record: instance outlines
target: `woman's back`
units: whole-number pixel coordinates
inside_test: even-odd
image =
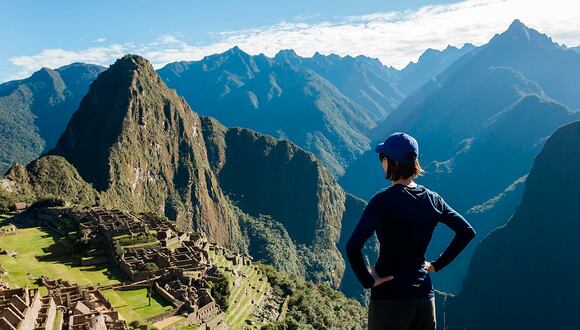
[[[433,288],[429,274],[424,268],[426,251],[436,225],[440,222],[444,223],[457,233],[456,237],[450,246],[433,264],[436,270],[440,270],[458,255],[463,248],[473,237],[475,233],[471,227],[461,215],[448,206],[438,194],[421,185],[410,187],[399,183],[392,186],[374,196],[367,206],[347,245],[347,254],[355,272],[363,282],[367,276],[368,272],[364,263],[362,267],[355,269],[357,262],[357,251],[375,231],[380,244],[380,250],[379,257],[374,267],[378,275],[384,277],[393,275],[393,279],[373,288],[370,295],[373,299],[433,297]]]
[[[418,160],[419,152],[418,142],[411,136],[405,133],[399,132],[392,134],[375,148],[387,179],[392,181],[392,186],[374,196],[366,207],[347,244],[347,256],[355,274],[364,288],[372,288],[369,306],[369,329],[387,330],[392,329],[434,330],[436,326],[434,292],[429,273],[442,269],[458,255],[475,235],[475,231],[463,217],[449,206],[437,193],[413,182],[413,178],[422,175],[423,171]],[[443,253],[432,263],[425,261],[425,254],[435,227],[440,221],[455,231],[455,237]],[[375,231],[380,244],[380,254],[375,266],[368,269],[362,254],[363,245]]]

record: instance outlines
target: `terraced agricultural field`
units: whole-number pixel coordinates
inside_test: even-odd
[[[215,261],[219,269],[224,272],[229,281],[231,292],[229,302],[229,308],[225,313],[227,322],[232,329],[240,329],[244,325],[246,320],[251,317],[251,312],[254,305],[259,303],[266,295],[270,293],[271,288],[265,276],[259,274],[254,266],[244,266],[240,265],[234,266],[231,261],[226,260],[223,255],[217,255],[213,254],[212,257]]]

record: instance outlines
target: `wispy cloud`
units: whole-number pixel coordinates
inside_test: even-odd
[[[95,43],[102,43],[106,41],[107,39],[103,37],[99,37],[101,38],[98,38],[92,41]]]
[[[580,44],[580,2],[567,0],[536,1],[522,0],[467,0],[461,2],[442,5],[425,6],[415,10],[388,12],[346,17],[335,21],[324,21],[312,23],[310,19],[306,20],[295,19],[289,22],[237,31],[222,31],[211,34],[216,41],[208,44],[192,44],[185,42],[183,35],[163,35],[148,43],[142,44],[116,44],[79,50],[45,49],[38,54],[14,57],[9,60],[19,68],[18,77],[26,77],[43,66],[58,67],[76,61],[106,65],[126,53],[137,53],[147,58],[158,68],[170,62],[182,60],[196,60],[213,53],[222,52],[236,45],[252,54],[264,53],[271,56],[281,49],[293,48],[299,55],[310,56],[317,51],[324,54],[355,55],[362,54],[380,59],[384,64],[400,67],[416,59],[427,48],[443,49],[448,45],[460,46],[467,42],[479,45],[486,43],[494,34],[502,32],[517,17],[529,26],[549,35],[557,42],[573,46]]]

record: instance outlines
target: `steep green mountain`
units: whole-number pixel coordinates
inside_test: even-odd
[[[459,58],[476,48],[471,44],[466,44],[460,48],[449,46],[443,50],[427,49],[419,58],[416,62],[411,62],[397,74],[395,81],[395,86],[406,95],[410,95],[414,91],[432,78],[438,75],[446,69]]]
[[[345,213],[345,194],[334,178],[311,153],[305,152],[294,144],[286,140],[279,140],[246,129],[234,128],[228,129],[212,118],[202,118],[202,130],[211,167],[216,174],[221,188],[238,207],[253,217],[267,215],[278,221],[285,229],[295,245],[300,260],[309,278],[317,282],[329,281],[338,287],[344,271],[344,260],[336,246],[339,239],[343,214]],[[277,240],[280,235],[273,235],[273,240]]]
[[[576,121],[560,128],[552,135],[536,158],[526,182],[523,197],[515,213],[506,225],[495,230],[478,245],[461,293],[448,304],[447,311],[450,329],[575,329],[580,327],[580,321],[575,316],[580,304],[577,299],[580,294],[580,285],[577,280],[580,275],[580,266],[575,262],[580,245],[577,237],[580,208],[578,201],[580,194],[580,175],[577,170],[580,159],[580,122]],[[564,190],[561,194],[553,190],[560,181]]]
[[[326,79],[339,89],[342,93],[360,105],[374,121],[383,120],[403,100],[404,96],[392,83],[393,73],[378,60],[363,56],[354,57],[350,56],[343,57],[333,54],[326,56],[316,52],[312,58],[299,57],[293,50],[282,50],[273,58],[279,62],[312,70]]]
[[[573,105],[575,96],[563,92],[579,84],[575,82],[574,73],[580,66],[580,56],[553,43],[548,37],[526,27],[516,20],[505,33],[496,36],[487,44],[464,55],[441,74],[408,97],[388,118],[369,134],[372,139],[378,142],[394,131],[406,131],[417,138],[421,147],[421,160],[428,173],[417,181],[438,192],[456,209],[465,214],[472,207],[482,204],[498,195],[515,181],[528,173],[534,157],[541,148],[546,138],[560,126],[580,118],[580,112],[570,110],[565,101]],[[346,190],[367,199],[385,184],[375,153],[368,152],[352,164],[341,181]],[[461,284],[457,279],[464,276],[470,254],[469,249],[456,265],[435,277],[436,286],[446,291],[457,292]],[[475,228],[482,239],[492,228],[504,223],[506,219],[493,217],[494,212],[484,212],[473,219]],[[430,258],[437,257],[451,236],[448,231],[438,230],[428,254]],[[502,212],[513,213],[516,199],[505,199]],[[561,75],[564,87],[556,92],[552,83]],[[572,73],[562,74],[568,66]],[[532,64],[527,58],[533,58],[536,62]]]
[[[100,75],[94,82],[51,153],[62,156],[76,168],[81,176],[101,193],[101,200],[103,204],[125,209],[144,210],[166,215],[184,228],[193,227],[207,233],[211,239],[221,244],[235,246],[239,242],[237,223],[229,203],[220,189],[219,184],[209,165],[201,128],[201,121],[182,98],[165,86],[150,64],[143,58],[136,56],[125,56]]]
[[[366,150],[370,148],[368,138],[363,134],[375,125],[371,111],[366,109],[341,93],[339,89],[319,74],[311,70],[280,62],[262,55],[251,56],[236,47],[223,53],[208,56],[200,61],[171,63],[158,71],[167,85],[177,90],[198,113],[217,118],[227,126],[246,127],[281,138],[287,138],[313,153],[336,175],[342,175],[346,166]]]
[[[259,265],[261,271],[265,274],[272,285],[274,294],[283,297],[288,297],[287,304],[287,310],[284,319],[262,327],[261,329],[268,330],[303,329],[313,330],[318,329],[367,329],[367,320],[366,309],[358,302],[346,298],[341,294],[324,285],[314,285],[299,278],[293,277],[274,271],[271,267]]]
[[[59,197],[67,196],[68,201],[79,204],[86,205],[94,205],[98,200],[98,194],[91,185],[85,182],[74,167],[63,158],[59,156],[46,156],[34,160],[25,166],[18,164],[14,164],[7,172],[4,177],[0,177],[0,188],[14,196],[13,202],[24,201],[30,203],[40,198]]]
[[[0,172],[4,173],[13,162],[27,163],[55,145],[57,139],[63,131],[71,115],[77,108],[89,85],[104,68],[99,66],[75,63],[55,70],[44,68],[34,73],[31,77],[21,80],[7,82],[0,85],[0,138],[2,142],[0,146]]]
[[[347,203],[347,196],[336,180],[311,153],[306,152],[293,143],[239,128],[228,129],[212,118],[199,116],[172,90],[165,86],[149,62],[139,56],[128,55],[120,59],[94,81],[50,155],[39,158],[26,167],[14,165],[0,184],[16,192],[20,189],[23,198],[52,196],[83,204],[94,204],[134,211],[150,211],[175,220],[180,227],[202,230],[214,241],[231,249],[249,253],[283,271],[337,287],[346,281],[355,281],[354,276],[343,278],[345,263],[338,246],[343,222],[351,223],[360,216],[361,204]]]

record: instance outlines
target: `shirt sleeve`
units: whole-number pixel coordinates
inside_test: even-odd
[[[365,243],[375,231],[378,219],[380,219],[382,210],[380,199],[375,195],[367,205],[359,221],[346,245],[347,256],[354,273],[364,288],[371,288],[374,284],[374,279],[369,272],[362,253],[362,249]]]
[[[444,251],[432,264],[436,271],[438,271],[442,269],[455,259],[476,235],[475,231],[465,218],[451,207],[439,196],[442,209],[441,217],[440,217],[439,222],[443,223],[455,232],[455,235],[448,247]]]

